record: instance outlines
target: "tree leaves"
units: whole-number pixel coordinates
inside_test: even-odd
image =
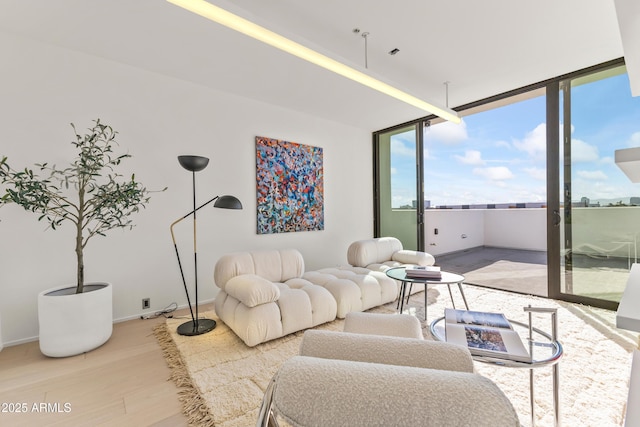
[[[40,214],[38,221],[47,221],[51,229],[55,230],[66,221],[73,223],[76,227],[76,251],[78,259],[78,288],[81,293],[84,278],[83,249],[91,238],[96,235],[104,236],[107,231],[116,228],[133,228],[130,216],[146,206],[149,201],[149,191],[140,183],[135,181],[135,174],[128,181],[113,171],[123,160],[132,157],[128,154],[113,155],[117,132],[97,119],[85,135],[80,135],[77,131],[75,125],[71,124],[75,134],[75,140],[71,142],[78,151],[77,156],[68,167],[60,169],[47,163],[35,164],[42,176],[27,168],[18,171],[10,168],[6,156],[0,160],[0,183],[5,184],[6,190],[0,199],[0,203],[12,202],[22,206],[25,210]]]

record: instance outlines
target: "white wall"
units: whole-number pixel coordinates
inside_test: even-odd
[[[488,209],[484,211],[485,219],[485,246],[542,251],[547,251],[546,216],[546,209],[540,208],[528,208],[524,209]]]
[[[440,255],[481,246],[540,251],[546,251],[546,208],[527,208],[523,209],[463,209],[445,210],[431,209],[425,210],[425,238],[427,250],[434,255]],[[573,207],[572,212],[572,249],[573,253],[628,258],[635,262],[640,254],[640,224],[637,220],[640,216],[640,207],[605,207],[577,208]],[[564,222],[562,222],[559,232],[564,236]],[[438,235],[434,234],[434,228],[438,228]]]
[[[434,255],[439,255],[458,251],[484,245],[485,238],[484,215],[484,210],[474,209],[463,210],[459,209],[427,209],[424,216],[425,226],[425,247],[428,252]],[[438,229],[438,234],[435,234],[435,229]]]
[[[121,148],[134,156],[122,165],[124,174],[133,172],[150,189],[170,188],[165,192],[154,194],[147,209],[133,218],[137,226],[131,231],[113,230],[110,235],[90,240],[85,257],[87,281],[111,281],[114,286],[114,318],[123,319],[141,315],[141,298],[151,297],[152,312],[173,303],[186,304],[169,232],[170,223],[189,211],[191,204],[191,175],[179,166],[176,157],[181,154],[195,154],[210,157],[209,167],[197,175],[199,202],[218,194],[233,194],[243,202],[244,210],[203,209],[198,215],[198,236],[200,301],[212,300],[216,293],[211,274],[217,258],[232,250],[293,247],[301,251],[309,269],[346,263],[346,248],[351,241],[373,236],[371,130],[353,128],[204,88],[182,81],[91,56],[2,34],[0,44],[3,57],[0,69],[0,155],[6,155],[13,166],[22,167],[45,161],[62,165],[73,155],[71,121],[84,131],[96,117],[118,130]],[[37,221],[37,216],[11,204],[0,209],[0,309],[5,346],[36,338],[38,332],[36,294],[51,287],[73,283],[75,271],[73,231],[68,225],[55,233]],[[324,147],[325,231],[264,235],[256,235],[255,140],[258,135]],[[186,272],[193,271],[191,248],[191,224],[184,222],[175,227]]]
[[[515,249],[546,251],[546,214],[545,209],[526,208],[528,209],[425,209],[425,240],[427,251],[434,255],[441,255],[481,246],[486,246]],[[438,235],[433,231],[438,228]]]

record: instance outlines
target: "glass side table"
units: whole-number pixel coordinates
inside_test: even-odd
[[[516,321],[510,320],[515,330],[519,332],[526,346],[528,342],[529,353],[532,357],[530,362],[526,362],[472,354],[473,360],[498,366],[514,368],[529,368],[530,407],[531,411],[531,427],[535,426],[534,377],[534,369],[548,366],[552,366],[553,372],[553,393],[554,423],[555,427],[560,427],[559,388],[559,362],[563,354],[563,348],[561,342],[557,338],[557,308],[524,307],[524,311],[528,313],[529,320],[528,324]],[[532,323],[532,313],[548,313],[551,317],[551,334],[534,327]],[[437,341],[446,341],[444,316],[433,321],[430,325],[430,332]]]
[[[461,275],[449,272],[441,271],[441,279],[432,279],[412,277],[407,277],[405,267],[397,267],[389,269],[385,272],[387,276],[401,282],[400,294],[397,307],[399,314],[403,312],[405,301],[405,297],[408,302],[411,292],[411,288],[414,283],[424,284],[425,288],[425,301],[424,320],[427,321],[427,287],[431,284],[447,284],[453,306],[455,309],[455,303],[451,289],[451,285],[457,284],[459,290],[462,296],[466,310],[470,310],[469,309],[462,285],[465,278]],[[406,287],[409,287],[408,292]]]

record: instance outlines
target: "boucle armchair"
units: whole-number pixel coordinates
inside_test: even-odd
[[[250,347],[301,330],[334,320],[336,316],[337,306],[335,299],[327,290],[302,278],[304,271],[304,261],[302,255],[295,249],[283,249],[233,253],[222,256],[215,265],[214,276],[215,283],[220,289],[214,303],[217,316],[227,325]]]
[[[467,349],[446,343],[415,339],[336,332],[306,331],[301,348],[301,354],[286,361],[280,368],[267,388],[258,420],[258,426],[279,425],[315,427],[338,426],[412,426],[441,427],[448,426],[515,427],[520,425],[518,417],[509,400],[491,380],[474,373],[471,357]]]

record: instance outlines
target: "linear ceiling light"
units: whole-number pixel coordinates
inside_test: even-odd
[[[433,105],[348,66],[282,36],[203,0],[166,0],[171,3],[260,41],[272,46],[359,83],[418,108],[452,122],[460,123],[461,119],[454,110],[446,108],[441,108]]]

